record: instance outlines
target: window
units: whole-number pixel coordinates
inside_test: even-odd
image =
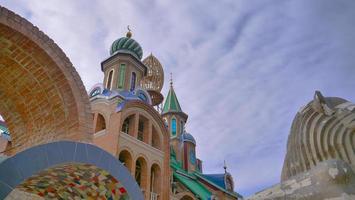
[[[96,88],[91,92],[90,97],[93,97],[101,93],[101,89],[100,88]]]
[[[120,67],[119,77],[118,84],[118,88],[123,88],[125,80],[125,76],[126,66],[125,64],[121,64]]]
[[[112,85],[112,81],[113,71],[115,70],[111,70],[109,73],[108,77],[107,82],[106,88],[110,90],[112,89],[111,86],[112,88],[111,83]]]
[[[135,89],[136,81],[136,73],[134,72],[132,72],[131,76],[131,80],[130,91],[133,91]]]
[[[171,122],[171,130],[172,136],[176,136],[176,120],[174,117]]]
[[[97,120],[95,129],[95,133],[100,131],[106,129],[106,126],[104,117],[100,114],[97,115]]]
[[[180,121],[180,133],[182,134],[184,131],[184,122],[182,121]]]
[[[142,101],[147,102],[147,98],[145,94],[141,93],[138,94],[138,99],[139,97]]]

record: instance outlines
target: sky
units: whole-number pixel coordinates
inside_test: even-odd
[[[143,58],[152,53],[159,59],[165,70],[165,81],[173,72],[174,87],[183,111],[189,115],[187,129],[197,140],[197,157],[203,160],[204,173],[223,173],[223,160],[226,160],[229,172],[234,176],[235,191],[247,196],[279,182],[288,136],[292,121],[300,107],[311,101],[315,90],[320,90],[324,96],[337,96],[355,102],[354,86],[355,82],[355,25],[355,0],[221,0],[217,1],[185,0],[178,1],[168,0],[79,0],[75,1],[69,0],[0,0],[0,4],[21,15],[37,26],[56,42],[71,60],[81,77],[87,90],[96,83],[103,81],[103,74],[100,69],[100,63],[109,56],[110,46],[114,40],[125,35],[127,24],[131,27],[134,39],[140,43],[144,52]],[[166,80],[163,92],[166,96],[169,85]]]

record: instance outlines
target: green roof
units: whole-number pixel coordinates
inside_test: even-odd
[[[194,194],[199,196],[200,198],[201,199],[206,200],[210,198],[211,194],[211,192],[207,189],[195,179],[190,178],[192,177],[185,176],[176,172],[173,172],[173,174],[174,178],[175,178],[186,187]]]
[[[171,84],[170,91],[169,89],[168,95],[163,108],[163,113],[172,112],[182,112],[182,110],[179,103],[176,95],[172,85]]]
[[[110,55],[112,55],[117,52],[120,52],[129,53],[134,56],[138,59],[142,59],[143,53],[143,51],[139,43],[133,39],[129,37],[123,37],[116,40],[112,43],[110,51]]]
[[[170,166],[173,170],[173,175],[176,180],[182,184],[189,190],[194,194],[199,196],[201,200],[206,200],[210,198],[211,194],[211,192],[202,184],[198,181],[196,175],[193,173],[189,173],[182,169],[182,163],[176,160],[176,158],[171,156],[171,159]]]

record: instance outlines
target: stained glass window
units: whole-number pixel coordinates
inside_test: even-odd
[[[125,76],[126,66],[125,64],[121,64],[120,66],[119,77],[118,84],[118,88],[123,88],[125,80]]]
[[[190,149],[190,160],[191,164],[195,165],[196,161],[196,158],[194,149]]]
[[[172,136],[176,136],[176,119],[172,119],[171,126],[171,128]]]

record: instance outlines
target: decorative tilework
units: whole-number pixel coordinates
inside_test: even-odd
[[[17,189],[40,196],[46,199],[59,199],[78,200],[82,199],[95,200],[97,199],[102,200],[130,200],[126,190],[119,181],[118,181],[106,171],[98,168],[95,166],[87,164],[81,164],[73,163],[71,164],[60,165],[43,171],[29,178],[21,184],[17,186]]]

